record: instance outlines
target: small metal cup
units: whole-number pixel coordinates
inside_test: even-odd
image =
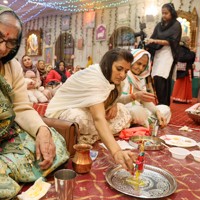
[[[57,199],[60,200],[73,200],[73,192],[75,184],[76,172],[72,170],[68,169],[64,169],[60,170],[59,169],[56,173],[55,171],[54,177],[55,183],[55,187],[57,195]]]

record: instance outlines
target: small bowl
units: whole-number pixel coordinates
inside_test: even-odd
[[[190,151],[186,149],[177,147],[171,147],[173,148],[169,148],[169,150],[172,154],[172,157],[178,159],[185,159],[188,154],[189,156],[190,152]]]
[[[200,151],[198,150],[194,150],[196,151],[191,151],[191,153],[194,158],[194,160],[197,160],[195,161],[200,162]]]

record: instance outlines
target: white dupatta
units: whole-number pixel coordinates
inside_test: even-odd
[[[62,111],[63,111],[69,108],[86,108],[93,105],[103,102],[107,99],[111,91],[115,88],[115,84],[110,84],[103,74],[99,65],[98,64],[94,64],[87,68],[76,73],[69,78],[67,80],[58,90],[48,105],[45,115],[45,116],[50,117],[59,117]]]

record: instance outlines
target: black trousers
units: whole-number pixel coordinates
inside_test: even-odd
[[[162,77],[158,76],[154,76],[154,85],[156,93],[158,100],[158,104],[170,105],[171,88],[171,79],[173,78],[169,77],[166,79]]]

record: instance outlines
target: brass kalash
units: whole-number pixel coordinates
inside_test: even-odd
[[[90,151],[92,148],[92,146],[88,144],[76,144],[73,146],[76,151],[74,156],[72,160],[72,164],[73,168],[76,172],[81,174],[86,173],[88,173],[91,169],[92,164],[92,160],[90,156]]]

